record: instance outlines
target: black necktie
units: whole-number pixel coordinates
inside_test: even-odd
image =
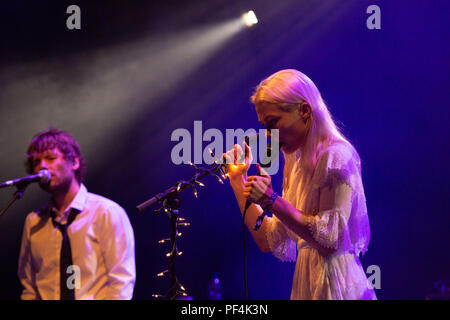
[[[53,215],[53,224],[61,231],[62,237],[62,243],[60,255],[60,300],[75,300],[75,289],[70,289],[67,284],[67,281],[70,275],[67,272],[67,268],[72,265],[73,265],[72,258],[70,243],[67,232],[68,227],[74,220],[79,211],[75,209],[71,209],[68,219],[66,224],[61,224],[55,221],[55,217]]]

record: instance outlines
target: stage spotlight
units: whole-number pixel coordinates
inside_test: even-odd
[[[254,12],[255,11],[250,10],[242,15],[242,19],[245,25],[249,27],[253,26],[254,24],[258,23],[258,20]]]

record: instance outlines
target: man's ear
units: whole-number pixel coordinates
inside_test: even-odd
[[[78,170],[80,166],[80,161],[78,157],[74,157],[72,164],[72,167],[74,171]]]

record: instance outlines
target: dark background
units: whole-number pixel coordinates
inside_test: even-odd
[[[166,247],[156,242],[169,234],[169,222],[167,216],[153,214],[152,209],[137,214],[135,206],[181,179],[191,178],[193,171],[187,165],[173,165],[169,154],[176,143],[170,140],[171,133],[179,127],[193,131],[193,120],[203,120],[203,129],[258,128],[257,117],[248,99],[259,81],[284,67],[298,69],[310,76],[319,88],[338,124],[360,153],[372,235],[369,250],[362,259],[363,266],[378,265],[381,270],[381,289],[377,290],[378,299],[423,299],[432,292],[435,281],[449,279],[449,128],[449,1],[314,1],[310,0],[256,1],[209,0],[205,1],[33,1],[17,0],[1,4],[0,101],[0,181],[25,175],[23,164],[25,151],[33,135],[53,125],[71,132],[80,144],[88,163],[88,174],[85,183],[90,191],[111,198],[125,208],[133,225],[136,241],[137,280],[134,299],[151,299],[152,293],[166,293],[168,282],[155,276],[167,267]],[[177,265],[178,279],[195,299],[207,299],[207,287],[213,273],[219,273],[224,299],[244,298],[242,232],[241,219],[230,186],[217,183],[213,178],[206,178],[207,187],[199,189],[199,200],[188,191],[182,194],[182,215],[191,223],[178,242],[182,254]],[[31,185],[22,199],[0,218],[0,299],[19,299],[21,288],[16,273],[23,224],[26,214],[49,199],[37,185]],[[249,299],[289,299],[294,264],[277,261],[272,255],[260,253],[254,243],[247,238]],[[222,26],[252,8],[261,22],[252,27],[233,31]],[[68,30],[66,7],[75,3],[81,7],[81,30]],[[381,9],[381,30],[368,30],[366,7],[376,3]],[[6,204],[15,190],[1,189],[0,206]],[[281,172],[273,177],[275,188],[281,192]]]

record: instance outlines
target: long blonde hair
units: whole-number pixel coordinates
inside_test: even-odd
[[[304,146],[302,150],[290,155],[284,154],[285,158],[285,179],[286,177],[286,171],[290,171],[296,159],[296,155],[300,157],[300,166],[306,174],[304,177],[311,176],[315,168],[319,156],[321,152],[334,143],[341,142],[349,145],[352,151],[359,161],[359,157],[355,149],[340,131],[334,122],[330,113],[318,89],[311,79],[300,71],[293,69],[286,69],[277,72],[262,81],[256,88],[254,93],[251,98],[251,103],[256,104],[263,101],[278,104],[289,105],[295,108],[300,108],[300,103],[305,102],[311,107],[312,117]]]

